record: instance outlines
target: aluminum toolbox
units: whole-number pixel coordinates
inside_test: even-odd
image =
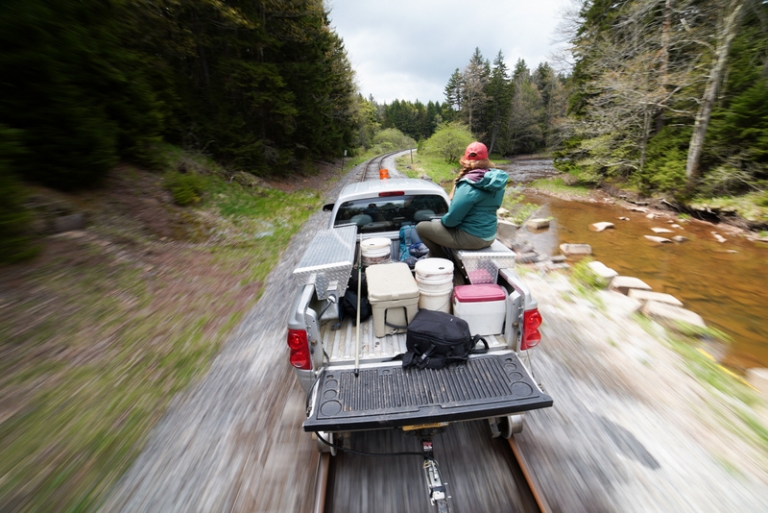
[[[329,289],[336,289],[339,297],[345,293],[354,263],[357,234],[357,228],[354,224],[338,228],[323,230],[317,233],[293,273],[300,285],[314,284],[318,300],[326,300]]]
[[[516,254],[496,239],[490,247],[479,250],[458,250],[458,255],[463,265],[471,284],[496,283],[498,276],[498,270],[504,268],[514,268]]]

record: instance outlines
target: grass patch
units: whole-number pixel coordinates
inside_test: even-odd
[[[88,233],[97,239],[61,238],[50,241],[54,245],[24,272],[0,274],[0,285],[7,300],[0,314],[0,396],[5,398],[0,419],[0,511],[89,511],[97,509],[107,492],[140,452],[152,427],[161,417],[173,396],[204,375],[227,337],[260,295],[261,285],[295,233],[323,202],[319,191],[305,190],[293,193],[245,187],[213,173],[197,173],[205,192],[188,211],[190,219],[206,218],[204,243],[163,245],[146,234],[125,232],[126,221],[118,231],[95,220]]]
[[[535,204],[524,202],[524,196],[518,193],[516,189],[508,189],[505,195],[502,203],[502,207],[508,210],[511,214],[503,217],[507,220],[518,226],[522,226],[526,220],[538,210],[539,210],[540,206]]]
[[[448,193],[453,188],[453,181],[457,175],[459,170],[459,163],[447,163],[443,158],[437,156],[427,155],[420,153],[414,153],[412,164],[410,154],[400,157],[395,161],[398,168],[402,173],[411,178],[417,178],[426,176],[432,179],[436,183],[441,184]]]
[[[571,268],[570,279],[577,293],[592,303],[601,311],[605,311],[606,307],[603,301],[596,293],[599,290],[606,288],[608,284],[606,280],[599,276],[587,263],[593,261],[589,258],[583,258]]]
[[[555,177],[551,178],[546,178],[535,180],[528,185],[529,187],[553,193],[563,193],[581,196],[588,196],[591,189],[585,186],[569,185],[564,181],[562,177]]]
[[[707,210],[705,209],[718,210],[724,212],[732,212],[749,221],[756,222],[763,222],[768,221],[768,205],[765,200],[766,195],[763,191],[758,191],[741,196],[731,196],[712,198],[699,198],[690,203],[690,207],[697,210]]]

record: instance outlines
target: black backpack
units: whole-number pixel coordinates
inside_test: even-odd
[[[406,352],[403,356],[403,368],[411,367],[436,369],[444,367],[449,364],[466,362],[471,354],[478,354],[487,352],[489,348],[487,341],[479,335],[472,336],[466,321],[445,312],[421,309],[408,325],[406,337]],[[474,348],[478,341],[482,341],[485,347],[478,350]]]

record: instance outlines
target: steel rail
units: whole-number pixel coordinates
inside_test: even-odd
[[[313,513],[323,513],[325,508],[326,496],[328,483],[330,460],[331,456],[330,453],[321,453],[318,464],[318,468],[316,476],[315,495],[315,501],[313,511]]]
[[[541,513],[552,513],[552,511],[543,495],[536,484],[528,467],[527,461],[522,453],[513,436],[508,439],[509,445],[518,464],[524,476],[530,490],[538,506]]]

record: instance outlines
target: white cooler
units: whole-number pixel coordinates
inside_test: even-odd
[[[503,330],[506,312],[506,292],[504,288],[496,284],[478,284],[476,285],[461,285],[454,287],[453,308],[453,315],[467,321],[470,331],[474,335],[494,335],[501,334]]]
[[[373,316],[375,337],[381,338],[386,335],[405,331],[407,325],[418,312],[419,288],[407,264],[403,262],[372,265],[365,269],[368,291],[368,298],[371,304]]]

